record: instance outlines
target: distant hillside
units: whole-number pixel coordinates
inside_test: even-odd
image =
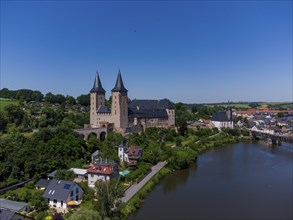
[[[230,103],[212,103],[194,104],[189,104],[187,105],[191,108],[194,106],[201,106],[218,107],[222,107],[227,108],[227,106],[231,106],[232,108],[244,110],[252,108],[262,109],[265,108],[276,110],[284,110],[293,109],[293,103],[287,102],[232,102]]]

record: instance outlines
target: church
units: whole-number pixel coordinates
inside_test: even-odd
[[[142,100],[134,99],[129,104],[128,91],[124,86],[120,70],[119,70],[115,86],[111,91],[112,93],[112,99],[111,108],[106,106],[105,91],[102,85],[98,72],[96,74],[93,87],[90,91],[90,128],[106,127],[109,130],[115,130],[116,132],[125,133],[142,130],[148,127],[159,127],[170,128],[175,127],[175,110],[173,104],[168,99],[156,100]]]

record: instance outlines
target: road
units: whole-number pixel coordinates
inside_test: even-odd
[[[166,161],[162,161],[164,162],[160,162],[151,168],[152,171],[142,180],[137,184],[134,184],[127,189],[124,194],[124,197],[121,198],[121,201],[126,203],[127,202],[145,185],[150,179],[164,167],[167,163]]]

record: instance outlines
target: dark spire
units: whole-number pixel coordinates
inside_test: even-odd
[[[128,90],[124,87],[122,78],[121,73],[119,68],[118,75],[118,77],[117,78],[115,87],[110,91],[114,92],[127,92]]]
[[[99,76],[98,71],[97,71],[93,87],[90,91],[91,93],[96,92],[103,93],[107,92],[103,89]]]

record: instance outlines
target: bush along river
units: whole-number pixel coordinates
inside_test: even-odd
[[[293,219],[293,194],[292,190],[293,186],[293,146],[285,143],[280,146],[270,146],[260,143],[237,143],[221,148],[211,150],[198,156],[196,164],[187,169],[174,172],[162,179],[153,189],[143,202],[139,210],[129,216],[128,220],[139,219],[199,219],[216,220],[229,219],[236,220],[241,219],[246,220],[253,219],[257,220],[262,219],[289,220]]]

